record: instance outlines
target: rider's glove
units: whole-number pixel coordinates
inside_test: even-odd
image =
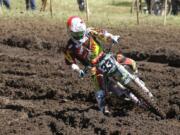
[[[118,35],[113,35],[112,38],[113,43],[117,44],[119,42],[120,36]]]
[[[80,78],[84,77],[85,73],[83,70],[79,70],[79,77],[82,77]]]
[[[83,70],[81,70],[77,64],[72,64],[71,66],[73,70],[79,73],[79,77],[84,77],[85,73]]]

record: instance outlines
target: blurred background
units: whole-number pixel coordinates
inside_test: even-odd
[[[96,25],[102,25],[117,26],[128,25],[128,26],[137,24],[137,6],[139,11],[139,20],[141,25],[147,24],[150,25],[159,24],[163,24],[165,4],[165,0],[145,0],[147,1],[142,0],[138,1],[132,0],[87,0],[88,4],[89,18],[88,23]],[[25,0],[11,0],[10,3],[11,8],[9,11],[2,3],[2,10],[1,17],[28,17],[50,19],[57,19],[61,21],[66,21],[67,17],[71,15],[77,15],[83,17],[87,22],[86,4],[86,0],[47,0],[47,1],[46,6],[42,12],[42,4],[45,0],[34,0],[36,6],[35,10],[26,10],[26,6]],[[167,0],[167,23],[171,25],[179,25],[180,19],[178,14],[180,5],[178,0]],[[52,9],[52,16],[51,18],[50,5],[50,1],[52,1],[51,5]]]

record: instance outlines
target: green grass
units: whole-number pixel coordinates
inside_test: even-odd
[[[131,6],[131,0],[88,0],[89,2],[90,18],[88,22],[89,25],[107,26],[114,27],[133,26],[137,25],[136,20],[136,13],[131,14],[130,12]],[[11,0],[11,5],[12,9],[10,12],[3,8],[4,13],[1,19],[6,18],[26,18],[41,19],[50,20],[54,21],[54,20],[65,23],[66,19],[70,16],[72,15],[76,15],[80,16],[86,20],[86,12],[80,12],[77,5],[76,0],[52,0],[53,2],[53,18],[51,18],[49,8],[49,3],[45,12],[40,12],[41,0],[36,0],[37,8],[38,9],[34,12],[28,11],[28,13],[25,9],[25,0]],[[139,17],[140,21],[140,25],[163,25],[163,16],[154,16],[142,13],[141,12]],[[167,25],[173,25],[180,26],[180,17],[178,16],[173,16],[169,15],[168,17],[167,15]]]
[[[122,1],[118,2],[112,2],[112,5],[115,6],[128,7],[129,7],[133,4],[129,1]]]

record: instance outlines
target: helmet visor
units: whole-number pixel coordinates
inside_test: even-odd
[[[81,32],[71,32],[72,37],[77,40],[79,40],[83,38],[84,32],[83,31]]]

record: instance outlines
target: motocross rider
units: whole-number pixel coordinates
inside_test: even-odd
[[[77,72],[81,78],[85,75],[85,74],[83,70],[77,65],[77,60],[84,66],[90,66],[91,68],[91,72],[92,78],[96,85],[96,89],[97,91],[95,94],[99,109],[104,113],[109,113],[109,111],[106,105],[105,100],[105,96],[106,94],[103,75],[99,72],[97,71],[95,66],[92,66],[102,57],[103,53],[103,46],[99,43],[104,42],[112,42],[117,44],[120,37],[119,35],[114,35],[110,33],[105,30],[103,30],[92,28],[86,28],[86,24],[85,23],[80,17],[76,16],[72,16],[68,18],[67,23],[67,31],[70,38],[65,48],[64,52],[65,58],[65,62],[66,64],[71,66],[72,70]],[[120,53],[117,53],[116,57],[118,62],[126,64],[132,66],[135,72],[137,70],[135,61],[129,58],[127,58]],[[132,96],[131,99],[133,98]]]

